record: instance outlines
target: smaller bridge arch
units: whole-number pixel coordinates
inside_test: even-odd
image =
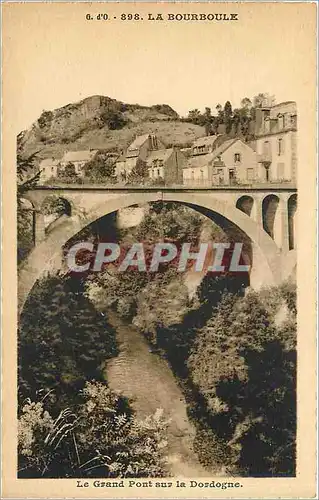
[[[274,194],[269,194],[264,197],[262,203],[262,211],[263,227],[267,234],[273,239],[275,239],[276,229],[277,212],[278,208],[279,202],[280,201],[278,196]]]
[[[289,242],[289,250],[292,250],[296,248],[297,236],[297,196],[296,194],[292,194],[288,199],[287,205],[288,215],[288,220]]]
[[[236,208],[237,208],[246,214],[246,215],[251,216],[255,201],[253,197],[248,195],[243,195],[237,200],[236,204]]]

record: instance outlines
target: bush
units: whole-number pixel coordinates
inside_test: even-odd
[[[55,419],[44,407],[44,402],[28,402],[22,406],[18,429],[19,477],[29,478],[44,477],[48,478],[85,477],[107,477],[111,478],[134,477],[159,477],[168,475],[166,468],[166,459],[164,454],[167,444],[165,437],[167,425],[160,410],[142,420],[136,419],[133,415],[126,399],[115,394],[104,383],[92,382],[86,384],[81,395],[83,401],[72,409],[64,408]]]

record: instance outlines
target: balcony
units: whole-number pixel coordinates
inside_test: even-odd
[[[269,153],[265,153],[261,154],[258,155],[258,163],[269,164],[272,162],[272,155],[270,151]]]

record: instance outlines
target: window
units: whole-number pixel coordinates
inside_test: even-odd
[[[285,175],[285,167],[284,163],[278,163],[277,168],[277,175],[278,179],[284,179]]]
[[[280,114],[277,116],[278,120],[278,124],[279,130],[283,129],[284,127],[284,116],[281,114]]]
[[[229,181],[231,185],[235,180],[235,170],[233,169],[229,169]]]
[[[270,119],[268,118],[266,118],[264,124],[265,132],[268,133],[270,132]]]
[[[284,151],[284,142],[283,138],[279,138],[277,143],[278,147],[278,156],[282,155]]]
[[[263,144],[263,153],[265,156],[269,156],[270,154],[270,145],[269,141],[265,141]]]
[[[254,178],[254,169],[252,168],[247,168],[247,180],[253,180]]]
[[[235,153],[234,156],[234,162],[236,163],[240,163],[241,161],[241,157],[240,153]]]

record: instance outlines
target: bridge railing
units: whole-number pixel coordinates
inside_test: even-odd
[[[119,183],[113,184],[71,183],[38,184],[34,189],[51,190],[57,190],[61,189],[72,190],[110,190],[114,191],[119,190],[139,190],[144,191],[167,190],[207,190],[213,191],[234,190],[255,190],[262,189],[266,190],[279,189],[296,189],[297,187],[296,182],[290,181],[281,182],[275,181],[273,182],[261,182],[228,184],[215,185],[211,184],[207,184],[203,185],[198,183],[176,184],[154,184],[150,185],[146,183],[144,184],[137,184]]]

